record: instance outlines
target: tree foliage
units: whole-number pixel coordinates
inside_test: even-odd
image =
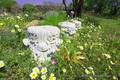
[[[15,5],[16,5],[16,0],[0,0],[0,8],[4,8],[10,10],[11,7]]]
[[[85,4],[86,9],[91,11],[92,9],[96,14],[100,14],[111,15],[115,15],[119,13],[120,5],[120,0],[85,0],[85,2],[86,6]]]
[[[23,7],[23,12],[28,13],[37,12],[39,10],[36,8],[37,7],[31,4],[25,4]]]

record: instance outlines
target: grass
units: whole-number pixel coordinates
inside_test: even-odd
[[[52,25],[57,26],[59,22],[66,20],[66,15],[63,15],[66,13],[61,13],[63,12],[60,13],[57,15],[50,16],[43,21],[43,25]]]
[[[89,19],[84,19],[86,20],[82,23],[84,28],[80,30],[78,30],[76,34],[74,36],[70,37],[66,36],[63,31],[61,35],[62,36],[63,42],[60,47],[60,51],[56,52],[55,59],[57,60],[57,64],[49,66],[50,65],[45,66],[48,68],[48,76],[49,74],[50,73],[54,73],[58,80],[77,80],[81,79],[82,80],[86,80],[95,79],[93,76],[98,76],[96,79],[99,80],[113,80],[113,78],[119,78],[120,76],[120,68],[119,70],[120,62],[120,31],[120,18],[112,19],[107,19],[102,17],[90,16]],[[25,33],[24,27],[27,21],[28,22],[30,21],[25,17],[21,16],[22,20],[17,19],[15,15],[12,20],[11,17],[8,21],[6,17],[0,18],[0,23],[4,23],[5,24],[0,27],[0,60],[4,60],[5,66],[6,67],[0,68],[0,80],[30,80],[29,74],[31,73],[33,67],[37,66],[32,55],[30,50],[25,48],[23,45],[22,40],[25,36],[24,37]],[[58,22],[66,20],[66,19],[65,15],[61,13],[57,16],[51,16],[43,20],[42,26],[43,25],[53,25],[57,26]],[[22,32],[17,31],[13,33],[10,31],[15,28],[14,27],[16,24],[20,26],[20,29],[22,29]],[[99,24],[103,26],[101,30],[99,27],[100,26],[95,24]],[[62,72],[63,68],[65,68],[67,72]],[[92,67],[93,69],[90,68]]]
[[[120,38],[120,17],[114,18],[110,19],[112,18],[108,19],[110,18],[99,17],[95,16],[91,16],[93,20],[94,19],[97,20],[98,23],[102,25],[105,33],[107,33],[107,35],[111,34],[115,35],[115,33],[117,37]]]
[[[120,17],[116,19],[100,19],[100,25],[101,23],[103,27],[104,25],[104,30],[107,35],[109,35],[109,38],[114,38],[112,39],[116,38],[114,39],[120,40]]]

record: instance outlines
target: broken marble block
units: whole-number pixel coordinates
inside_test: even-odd
[[[29,46],[32,51],[35,58],[35,60],[36,60],[40,63],[41,63],[47,60],[48,61],[50,60],[54,53],[58,48],[60,44],[60,32],[59,28],[58,28],[55,26],[31,26],[33,27],[28,27],[27,32],[27,38],[23,39],[23,41],[24,45]]]
[[[57,25],[60,26],[61,30],[63,30],[70,35],[71,35],[75,34],[77,30],[81,28],[81,22],[77,20],[75,20],[71,19],[73,20],[61,22]]]

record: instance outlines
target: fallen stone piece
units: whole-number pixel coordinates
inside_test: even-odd
[[[29,46],[32,51],[35,58],[36,61],[37,59],[38,63],[41,63],[43,59],[43,61],[47,61],[45,60],[49,61],[50,60],[54,53],[58,48],[60,44],[60,32],[59,28],[58,28],[55,26],[30,26],[32,27],[28,27],[27,32],[27,38],[23,39],[23,41],[24,45]]]

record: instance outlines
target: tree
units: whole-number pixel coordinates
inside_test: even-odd
[[[93,10],[94,12],[95,13],[101,15],[101,14],[104,15],[115,15],[119,13],[120,6],[119,8],[120,4],[120,0],[85,0],[85,3],[88,5],[86,6],[88,10]]]
[[[119,5],[119,0],[111,0],[111,7],[110,14],[112,15],[116,15],[118,13],[120,4]]]
[[[31,4],[25,4],[23,7],[23,12],[26,13],[30,13],[37,12],[38,11],[37,7]]]
[[[16,5],[16,0],[0,0],[0,8],[3,8],[8,10],[9,11],[10,11],[12,6]]]
[[[84,2],[84,0],[72,0],[72,8],[68,7],[66,3],[66,0],[63,0],[63,3],[65,7],[65,10],[67,14],[68,15],[73,18],[76,17],[77,17],[81,16]]]

